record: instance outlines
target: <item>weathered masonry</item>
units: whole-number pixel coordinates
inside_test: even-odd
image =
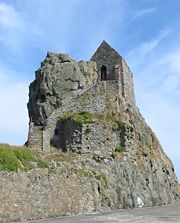
[[[41,65],[41,68],[36,71],[36,77],[35,81],[31,83],[30,88],[28,107],[30,121],[29,125],[28,146],[48,152],[51,145],[64,151],[75,151],[80,153],[89,152],[96,150],[105,150],[106,147],[110,149],[118,144],[123,145],[129,143],[128,136],[130,139],[129,130],[123,127],[108,131],[97,116],[100,114],[106,116],[107,114],[116,115],[120,114],[122,110],[129,106],[135,107],[135,100],[132,74],[124,59],[112,48],[104,41],[103,41],[92,57],[90,61],[81,61],[77,62],[65,54],[57,54],[49,52]],[[70,116],[70,112],[72,116],[76,114],[81,114],[81,118],[90,114],[94,114],[92,120],[77,122]],[[60,119],[69,112],[69,117],[65,122]]]

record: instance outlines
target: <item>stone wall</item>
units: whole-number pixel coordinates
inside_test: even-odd
[[[92,57],[91,60],[96,62],[97,63],[97,67],[99,80],[101,80],[101,67],[104,66],[107,68],[107,74],[108,80],[117,80],[119,81],[119,85],[121,96],[124,97],[127,102],[135,105],[134,87],[133,84],[133,76],[130,70],[130,69],[123,58],[112,48],[104,41],[103,42]]]
[[[82,143],[82,126],[74,121],[73,120],[69,120],[65,122],[58,120],[57,121],[56,127],[54,133],[54,134],[51,140],[51,144],[58,149],[63,150],[61,151],[67,152],[75,150],[78,151],[79,149],[79,147]]]
[[[124,127],[113,130],[110,126],[108,126],[107,127],[108,123],[104,124],[94,122],[85,124],[79,124],[72,120],[65,121],[67,122],[58,121],[56,127],[55,132],[51,141],[52,145],[61,150],[61,151],[68,152],[70,151],[75,152],[80,154],[84,153],[99,154],[103,154],[107,156],[112,154],[113,148],[120,145],[124,145],[125,147],[124,141],[125,143],[125,132],[123,128]]]
[[[129,146],[133,145],[135,137],[135,133],[133,125],[122,123],[118,125],[117,123],[110,120],[105,116],[109,114],[104,114],[104,118],[97,116],[101,114],[94,113],[94,118],[92,118],[92,122],[86,123],[79,123],[72,119],[67,120],[65,121],[57,120],[55,129],[51,139],[51,145],[62,151],[67,152],[72,151],[80,154],[84,153],[99,154],[103,154],[107,156],[112,154],[113,149],[117,146],[129,147]]]
[[[63,115],[64,113],[71,112],[75,112],[80,113],[78,112],[100,113],[111,113],[115,114],[120,113],[124,110],[123,98],[120,95],[119,81],[112,80],[114,81],[101,82],[86,91],[82,92],[78,96],[67,102],[65,101],[61,107],[57,109],[47,118],[46,123],[44,127],[44,129],[46,136],[44,144],[44,150],[48,151],[50,147],[50,142],[53,137],[56,128],[58,117]]]
[[[37,149],[41,149],[42,151],[43,145],[43,126],[35,126],[33,122],[30,122],[29,125],[28,140],[28,146],[31,148]]]
[[[114,131],[109,127],[108,127],[105,125],[97,123],[93,123],[91,124],[87,124],[83,125],[82,134],[82,150],[87,153],[98,154],[100,154],[106,156],[111,155],[112,153],[113,148],[115,148],[115,146],[120,145],[120,134],[118,130]]]
[[[126,63],[124,59],[123,58],[121,62],[122,66],[122,77],[123,93],[123,97],[125,98],[126,102],[132,104],[132,105],[136,105],[134,92],[133,75],[130,69]]]
[[[0,172],[0,186],[1,190],[0,197],[0,222],[7,222],[18,221],[28,219],[38,219],[42,218],[59,216],[71,214],[76,214],[89,213],[95,211],[97,208],[96,195],[97,185],[93,182],[91,178],[79,177],[71,175],[69,176],[65,174],[63,175],[54,174],[49,175],[47,170],[41,170],[36,169],[36,170],[26,173],[14,173]]]

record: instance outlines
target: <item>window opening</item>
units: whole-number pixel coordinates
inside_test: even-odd
[[[103,65],[101,68],[101,81],[106,81],[107,79],[107,70],[106,66]]]

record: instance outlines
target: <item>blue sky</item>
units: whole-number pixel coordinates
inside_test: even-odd
[[[165,151],[172,160],[175,166],[176,172],[180,180],[180,133],[179,129],[180,121],[180,12],[180,0],[174,0],[70,0],[0,0],[0,103],[1,107],[0,112],[0,142],[7,142],[11,144],[22,144],[26,141],[28,128],[28,121],[26,105],[28,98],[28,88],[29,84],[34,78],[34,71],[38,69],[40,63],[46,55],[47,51],[61,52],[65,52],[78,61],[82,59],[88,60],[102,41],[105,40],[123,56],[129,65],[134,75],[135,91],[137,104],[146,120],[158,137]]]

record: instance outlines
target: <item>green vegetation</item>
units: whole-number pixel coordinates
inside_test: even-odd
[[[114,115],[110,113],[104,114],[98,113],[94,113],[82,112],[78,113],[68,112],[59,117],[59,120],[63,122],[65,122],[69,120],[72,120],[79,124],[86,124],[94,122],[104,124],[110,126],[114,129],[121,128],[125,126],[125,123],[122,122],[120,116],[118,115]]]
[[[91,75],[91,73],[85,72],[84,71],[84,76],[87,77]]]
[[[48,168],[48,164],[39,157],[34,153],[27,148],[25,147],[19,147],[11,146],[0,144],[0,170],[9,171],[18,171],[18,169],[23,171],[27,171],[31,169],[32,168],[32,164],[30,163],[35,162],[38,168]]]
[[[66,113],[58,118],[60,119],[58,120],[62,120],[60,121],[65,122],[69,120],[73,120],[77,123],[80,124],[84,124],[91,123],[93,120],[93,114],[86,112],[82,112],[80,113]]]
[[[125,146],[116,146],[114,149],[115,152],[121,152],[125,151],[126,147],[125,149]]]
[[[95,178],[101,182],[101,184],[107,188],[108,186],[108,179],[105,175],[99,174],[101,175],[96,175]]]
[[[85,130],[85,133],[88,134],[91,132],[91,128],[89,127],[88,126]]]
[[[122,156],[120,155],[122,151],[123,152],[126,151],[126,147],[124,146],[118,145],[120,146],[115,146],[117,147],[113,148],[112,155],[111,155],[114,160],[116,157]]]
[[[65,113],[65,114],[59,117],[59,120],[63,122],[65,122],[72,119],[74,113]]]
[[[117,157],[117,153],[113,152],[111,156],[112,156],[113,160],[114,159]]]

